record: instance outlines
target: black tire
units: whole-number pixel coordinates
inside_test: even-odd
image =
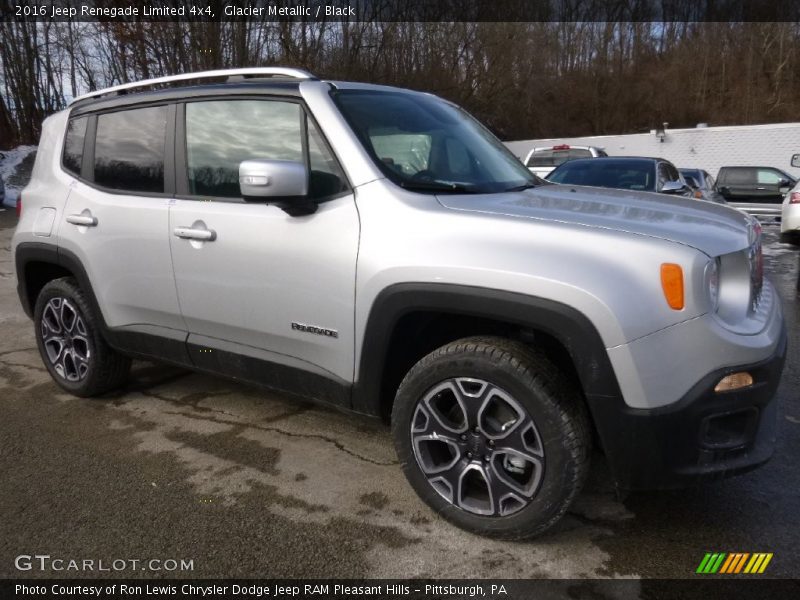
[[[89,397],[98,395],[120,387],[126,382],[132,361],[115,351],[105,342],[100,331],[100,322],[85,294],[72,276],[49,281],[37,296],[34,312],[34,322],[37,345],[45,367],[58,385],[72,394],[81,397]],[[64,323],[57,327],[59,318]],[[60,328],[60,333],[53,333]]]
[[[441,347],[419,361],[408,373],[399,387],[392,413],[392,431],[397,453],[406,477],[423,501],[450,522],[473,533],[508,540],[529,538],[540,534],[555,524],[565,513],[583,486],[590,463],[591,436],[589,419],[581,396],[562,373],[542,354],[521,343],[497,337],[476,337],[462,339]],[[464,507],[455,505],[451,482],[461,485],[459,497]],[[458,430],[468,421],[466,433],[450,434],[444,422]],[[525,458],[517,458],[509,450],[521,443]],[[508,484],[512,479],[526,494],[515,494]],[[443,441],[441,432],[461,439]],[[521,406],[533,426],[518,412]],[[428,476],[423,469],[422,462],[428,466]],[[443,475],[435,470],[446,467]],[[504,419],[505,427],[496,427]],[[492,440],[493,435],[507,436]],[[492,514],[475,514],[491,510]],[[469,466],[465,476],[463,466]]]
[[[779,241],[781,243],[792,244],[790,245],[800,246],[800,232],[794,231],[781,233]]]

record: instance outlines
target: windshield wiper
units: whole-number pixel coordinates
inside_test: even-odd
[[[528,183],[509,188],[504,191],[508,192],[512,192],[521,191],[538,187],[539,183]]]
[[[405,189],[413,191],[433,191],[455,193],[476,194],[481,192],[473,188],[468,187],[462,184],[431,181],[432,182],[419,181],[415,182],[407,181],[402,181],[398,184]]]

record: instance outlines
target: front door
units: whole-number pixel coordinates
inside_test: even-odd
[[[327,145],[299,102],[280,99],[216,99],[188,102],[178,111],[178,144],[185,142],[185,156],[178,156],[177,165],[179,197],[170,209],[170,239],[174,271],[182,313],[188,327],[190,355],[198,365],[284,389],[325,395],[323,380],[341,386],[342,397],[328,399],[345,403],[345,388],[352,382],[354,354],[354,297],[359,221],[352,192]],[[238,163],[250,159],[278,159],[304,162],[311,168],[310,193],[320,204],[312,215],[293,217],[275,206],[243,201],[239,192]]]

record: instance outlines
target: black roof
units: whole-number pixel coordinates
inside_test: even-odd
[[[606,157],[582,158],[569,160],[558,167],[566,165],[589,164],[598,164],[601,162],[634,162],[643,163],[670,162],[662,158],[648,157],[626,156],[610,156]]]

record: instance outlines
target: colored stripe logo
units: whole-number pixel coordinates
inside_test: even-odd
[[[759,574],[764,573],[773,556],[773,553],[706,553],[700,564],[697,568],[696,573],[701,574]]]

